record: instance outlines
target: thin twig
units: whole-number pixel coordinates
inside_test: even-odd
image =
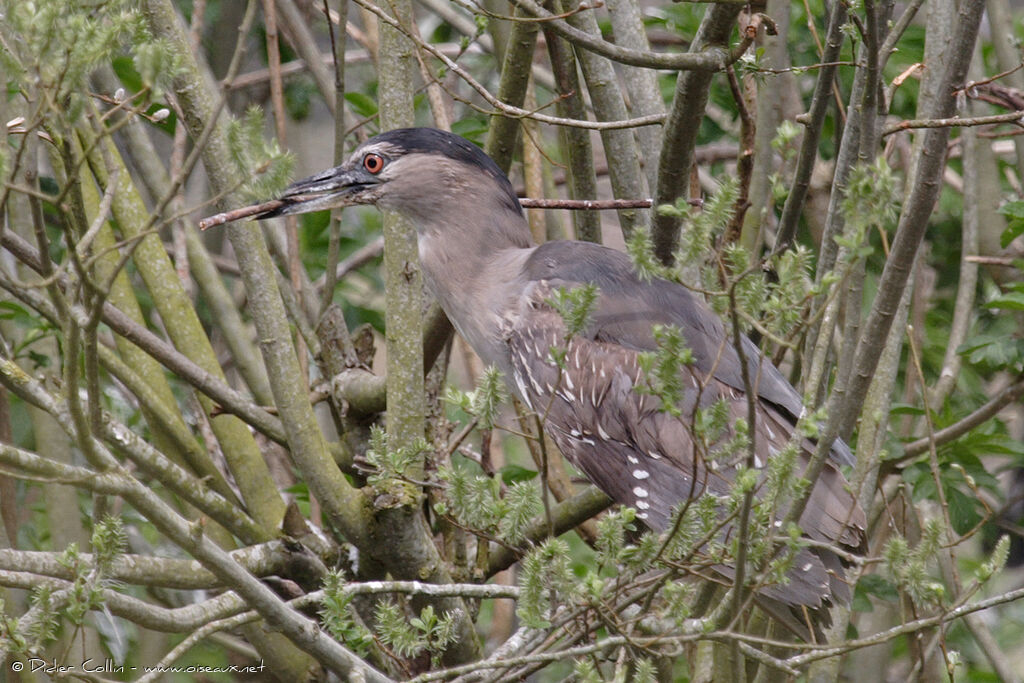
[[[660,124],[665,119],[662,115],[643,116],[625,120],[600,122],[549,116],[505,104],[493,95],[464,69],[430,44],[418,38],[397,20],[367,0],[354,0],[362,7],[409,38],[421,49],[425,50],[441,61],[453,73],[460,77],[497,111],[485,112],[491,115],[498,113],[517,118],[531,118],[544,123],[597,130],[607,130]]]
[[[963,118],[959,117],[932,119],[915,119],[903,121],[888,127],[883,133],[884,137],[903,131],[911,129],[944,128],[988,125],[1002,123],[1016,123],[1024,126],[1024,110],[1018,110],[1012,112],[988,116]]]

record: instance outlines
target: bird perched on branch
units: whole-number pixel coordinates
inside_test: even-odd
[[[804,407],[799,394],[746,336],[736,347],[726,326],[697,295],[673,281],[640,278],[627,255],[593,243],[560,240],[535,246],[513,187],[498,166],[473,144],[453,134],[427,127],[387,131],[362,143],[344,164],[293,184],[279,199],[260,207],[259,218],[368,203],[406,215],[416,227],[424,282],[459,332],[484,362],[500,368],[514,393],[542,418],[544,428],[567,457],[617,503],[631,507],[653,531],[667,531],[675,507],[711,493],[726,499],[743,463],[759,473],[757,492],[761,493],[770,462],[790,444],[796,444],[796,477],[808,461],[815,444],[793,432]],[[865,517],[838,466],[854,464],[849,447],[837,439],[820,477],[814,482],[799,525],[812,547],[799,549],[784,581],[756,587],[756,596],[795,609],[823,610],[836,600],[848,601],[850,593],[839,556],[828,547],[855,552],[864,548]],[[658,350],[659,331],[678,329],[693,359],[678,365],[679,401],[668,410],[652,392],[641,354]],[[586,285],[597,288],[586,325],[570,336],[565,319],[551,303],[558,292]],[[748,388],[756,392],[753,424],[748,427],[755,447],[752,454],[717,461],[709,451],[735,435],[734,425],[749,417]],[[725,428],[714,443],[693,430],[695,412],[714,406],[725,411]],[[733,520],[723,520],[718,540],[727,541],[738,533]],[[734,575],[735,569],[724,562],[711,567],[720,580]],[[775,510],[774,528],[781,527],[788,500]]]

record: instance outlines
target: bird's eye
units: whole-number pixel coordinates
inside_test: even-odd
[[[364,156],[363,163],[364,168],[370,173],[376,175],[383,169],[384,161],[381,156],[373,153],[369,153]]]

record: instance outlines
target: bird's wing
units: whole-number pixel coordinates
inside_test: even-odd
[[[546,243],[536,248],[524,266],[523,276],[530,282],[545,282],[551,286],[571,288],[584,284],[595,284],[600,291],[586,335],[594,340],[607,342],[638,351],[655,350],[657,346],[652,331],[654,324],[672,325],[680,329],[694,357],[693,369],[703,378],[711,377],[736,390],[745,391],[741,360],[721,319],[698,297],[681,285],[656,278],[648,281],[639,279],[628,255],[599,245],[580,242],[555,242]],[[741,341],[749,375],[761,400],[770,403],[794,423],[804,410],[801,396],[777,369],[745,335]],[[847,465],[855,463],[852,452],[842,440],[837,439],[830,452],[834,461]]]
[[[727,499],[738,467],[746,453],[723,455],[727,443],[734,435],[732,424],[747,417],[747,404],[742,392],[714,378],[704,382],[692,368],[683,367],[684,395],[678,416],[660,409],[660,399],[644,391],[647,381],[638,363],[638,351],[616,344],[580,336],[566,340],[563,319],[545,303],[551,292],[539,285],[527,296],[523,307],[506,319],[505,336],[509,349],[513,382],[565,456],[614,500],[637,510],[637,516],[655,531],[667,530],[675,507],[710,493]],[[815,540],[855,548],[862,546],[864,516],[836,467],[829,463],[813,489],[806,511],[800,521],[805,535]],[[815,551],[802,550],[797,554],[788,584],[764,588],[763,594],[790,604],[818,606],[834,597],[845,598],[848,593],[828,560]],[[755,439],[759,453],[774,455],[787,445],[793,427],[770,405],[758,404]],[[727,427],[716,434],[694,435],[695,409],[723,400],[728,412]],[[735,531],[727,520],[717,534],[724,541]],[[754,465],[761,470],[767,463],[767,457],[757,456]],[[803,441],[802,461],[806,464],[810,442]],[[777,518],[785,515],[786,502],[778,503]],[[720,574],[731,575],[729,567],[715,567]]]

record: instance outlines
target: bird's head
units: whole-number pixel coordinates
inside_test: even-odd
[[[259,217],[294,214],[348,206],[370,204],[404,213],[422,226],[451,220],[454,205],[463,208],[468,205],[490,212],[504,210],[521,215],[521,207],[508,179],[495,162],[476,146],[458,135],[431,128],[408,128],[389,131],[371,138],[359,146],[343,164],[294,183],[281,196],[282,206]]]

